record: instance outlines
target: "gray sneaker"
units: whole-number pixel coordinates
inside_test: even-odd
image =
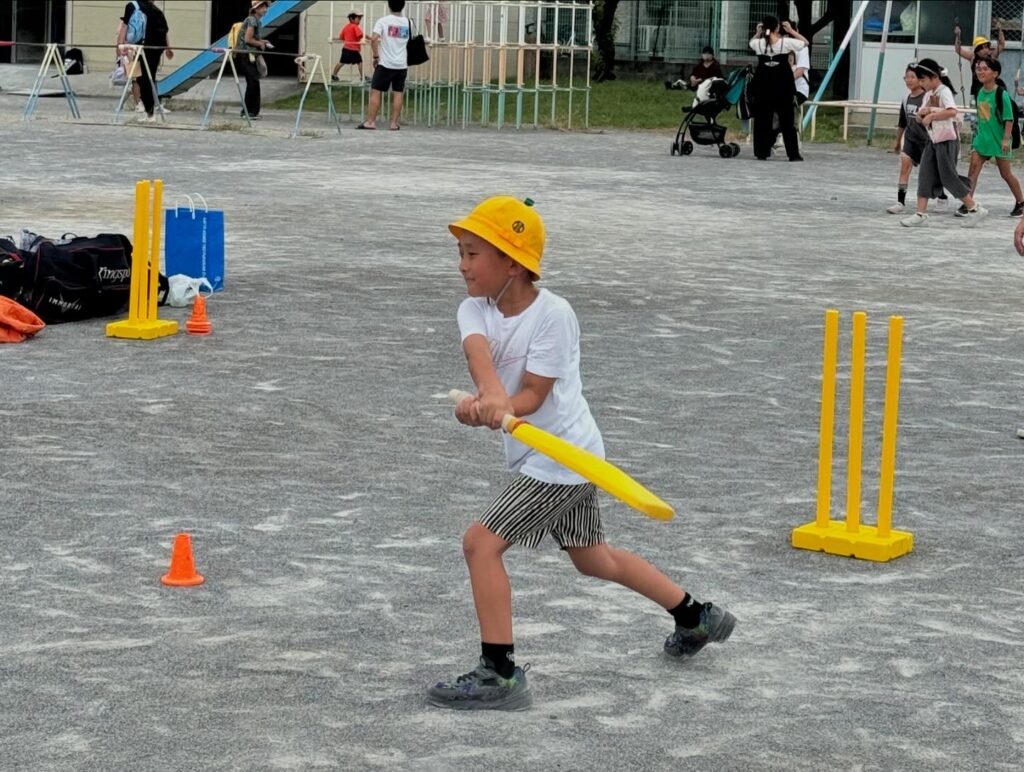
[[[915,212],[915,213],[899,221],[902,226],[907,227],[919,227],[924,225],[927,221],[929,215]]]
[[[964,221],[961,226],[963,228],[973,228],[977,226],[979,222],[987,216],[988,211],[979,205],[976,205],[974,209],[968,210],[968,213],[964,217]]]
[[[699,623],[695,628],[687,628],[676,625],[675,632],[666,639],[663,650],[672,657],[690,657],[697,653],[709,642],[723,642],[728,639],[736,623],[735,615],[709,602],[704,604]]]
[[[504,710],[508,711],[525,710],[533,703],[526,675],[530,665],[516,667],[511,678],[506,679],[499,676],[488,659],[482,656],[479,664],[475,670],[460,676],[453,683],[439,682],[428,689],[428,702],[433,706],[461,710]]]

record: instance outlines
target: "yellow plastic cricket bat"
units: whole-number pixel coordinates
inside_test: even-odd
[[[668,520],[674,516],[673,508],[621,470],[605,460],[595,455],[510,414],[506,414],[502,421],[502,428],[520,442],[545,455],[588,480],[633,508],[655,519]],[[449,392],[449,397],[457,403],[466,398],[474,398],[474,394],[454,389]]]

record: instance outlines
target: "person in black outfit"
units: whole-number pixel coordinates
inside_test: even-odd
[[[174,54],[170,46],[168,24],[162,11],[154,4],[153,0],[138,0],[126,4],[122,20],[127,27],[133,13],[143,13],[146,18],[146,34],[142,43],[144,47],[143,54],[148,68],[140,63],[140,72],[136,80],[141,100],[148,118],[153,118],[155,108],[159,100],[155,87],[155,83],[151,78],[155,78],[162,56],[166,53],[168,59],[172,59]]]
[[[250,119],[260,119],[261,99],[260,75],[256,59],[257,55],[274,47],[261,37],[261,21],[269,9],[269,0],[251,0],[251,14],[242,22],[235,45],[234,61],[236,69],[246,82],[246,89],[244,98],[245,108],[241,112],[241,118],[248,114]]]
[[[791,36],[796,34],[789,22],[780,23],[775,16],[766,16],[758,26],[749,46],[757,56],[758,62],[749,89],[753,107],[753,136],[754,154],[760,161],[769,158],[778,130],[782,133],[789,161],[802,161],[794,120],[795,87],[793,73],[788,60],[788,54],[802,49],[806,45],[801,39]],[[773,128],[777,119],[778,129]],[[784,38],[782,31],[789,34]]]

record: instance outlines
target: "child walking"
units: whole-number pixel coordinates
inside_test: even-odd
[[[998,59],[979,58],[975,66],[975,73],[981,85],[976,97],[978,121],[977,130],[972,145],[972,154],[968,175],[972,192],[976,190],[982,168],[988,159],[994,159],[1001,176],[1014,197],[1015,205],[1010,214],[1011,218],[1024,215],[1024,198],[1020,183],[1012,170],[1012,153],[1011,142],[1014,117],[1010,96],[1005,88],[997,82],[1002,68]],[[956,212],[961,217],[965,212]]]
[[[915,72],[923,88],[928,92],[923,105],[918,109],[917,118],[928,131],[930,142],[925,146],[919,171],[917,208],[915,214],[901,220],[901,225],[908,227],[922,226],[929,218],[925,212],[929,198],[938,197],[944,187],[966,207],[965,221],[962,227],[972,228],[987,215],[987,210],[977,205],[972,196],[968,179],[958,174],[957,167],[960,146],[958,112],[954,98],[954,90],[946,72],[934,60],[926,58],[916,63]]]
[[[439,682],[428,689],[428,701],[435,706],[460,709],[522,710],[532,703],[525,668],[515,666],[511,606],[511,587],[502,556],[513,545],[536,547],[549,534],[567,554],[580,573],[625,585],[663,607],[676,623],[663,648],[672,657],[691,657],[709,642],[726,641],[737,620],[717,604],[701,603],[641,557],[606,543],[594,484],[504,434],[507,466],[516,476],[464,535],[463,544],[481,636],[481,654],[477,668],[448,682]],[[505,413],[528,418],[531,423],[603,458],[602,438],[582,392],[578,321],[568,301],[537,285],[545,239],[545,226],[528,198],[524,203],[504,195],[484,200],[466,217],[448,226],[458,242],[460,269],[469,295],[458,308],[458,321],[469,372],[476,386],[476,396],[462,400],[455,409],[456,419],[469,426],[498,429]]]
[[[917,77],[914,62],[907,66],[904,75],[904,81],[908,91],[901,104],[894,150],[900,154],[900,169],[898,181],[897,202],[886,209],[889,214],[898,214],[904,211],[907,191],[911,169],[920,165],[924,150],[930,140],[926,129],[916,118],[926,94]],[[938,213],[948,211],[949,202],[944,190],[935,204],[934,211]]]
[[[364,32],[360,25],[363,15],[355,10],[348,14],[348,23],[340,30],[339,39],[344,42],[339,61],[334,67],[331,76],[331,81],[338,81],[338,74],[342,66],[352,64],[357,66],[359,74],[360,81],[364,80],[363,63],[360,46],[364,38]]]

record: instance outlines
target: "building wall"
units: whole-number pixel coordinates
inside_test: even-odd
[[[118,26],[126,4],[124,0],[68,0],[67,37],[69,44],[82,48],[85,59],[90,68],[97,69],[113,65],[114,51]],[[173,48],[203,48],[209,44],[209,0],[157,0],[156,4],[164,10],[170,29],[170,38]],[[180,51],[173,60],[165,61],[160,70],[165,73],[172,71],[177,65],[192,57],[188,51]]]

